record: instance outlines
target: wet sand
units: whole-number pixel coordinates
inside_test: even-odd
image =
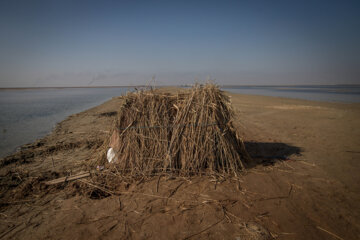
[[[96,149],[107,135],[121,103],[122,98],[115,98],[99,106],[69,117],[58,125],[51,134],[36,142],[23,147],[22,151],[3,159],[0,171],[1,187],[0,238],[17,239],[149,239],[360,239],[360,162],[360,104],[347,104],[318,102],[271,97],[230,94],[236,117],[234,122],[256,164],[242,175],[239,180],[229,179],[218,181],[208,177],[195,177],[188,179],[163,177],[132,183],[123,182],[123,193],[98,200],[91,199],[76,192],[69,184],[61,184],[55,187],[44,187],[43,181],[79,172],[96,154]],[[174,87],[166,91],[177,91]]]

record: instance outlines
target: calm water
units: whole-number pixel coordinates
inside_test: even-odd
[[[323,85],[319,86],[309,85],[303,85],[301,86],[245,86],[223,87],[222,89],[229,92],[245,94],[271,96],[302,99],[317,101],[336,102],[355,103],[353,102],[360,103],[360,85]]]
[[[0,158],[14,151],[18,146],[32,142],[38,138],[43,137],[51,131],[55,124],[63,120],[70,115],[82,111],[100,104],[112,98],[123,94],[130,89],[124,88],[68,88],[64,89],[41,89],[19,90],[0,90]]]
[[[64,89],[42,89],[20,90],[0,90],[0,158],[14,151],[18,146],[32,142],[36,139],[44,136],[49,133],[56,124],[72,114],[82,111],[100,104],[115,96],[119,96],[132,89],[124,88],[68,88]],[[296,98],[310,100],[344,102],[360,102],[360,85],[356,85],[350,86],[345,86],[257,86],[225,87],[221,89],[236,93]]]

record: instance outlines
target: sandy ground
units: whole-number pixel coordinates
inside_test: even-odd
[[[235,124],[244,139],[247,149],[256,162],[255,166],[249,169],[238,179],[213,179],[209,177],[177,178],[155,177],[146,181],[128,182],[124,180],[121,193],[101,199],[92,199],[81,194],[81,189],[74,190],[74,183],[60,184],[50,187],[44,186],[43,181],[79,172],[96,154],[96,148],[100,146],[107,135],[116,112],[122,102],[122,98],[115,98],[99,106],[69,117],[58,125],[51,134],[42,139],[23,147],[20,152],[2,159],[0,171],[1,188],[0,197],[0,239],[190,239],[360,239],[360,104],[324,103],[271,97],[230,94],[236,114]]]

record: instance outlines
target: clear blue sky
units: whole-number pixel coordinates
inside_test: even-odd
[[[2,0],[0,6],[0,87],[80,86],[146,84],[155,73],[157,84],[185,84],[194,82],[194,79],[203,80],[209,76],[216,79],[218,84],[333,84],[360,83],[360,1],[239,1],[138,1],[134,0],[128,1],[73,1],[57,0],[32,1]]]

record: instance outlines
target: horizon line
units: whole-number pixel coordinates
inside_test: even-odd
[[[102,86],[55,86],[33,87],[0,87],[0,90],[15,90],[36,89],[54,89],[75,88],[121,88],[119,87],[128,88],[149,87],[190,87],[194,85],[195,84],[186,84],[172,85],[168,84],[170,85],[124,85]],[[282,87],[293,86],[360,86],[360,84],[215,84],[221,87],[271,87],[284,86]]]

